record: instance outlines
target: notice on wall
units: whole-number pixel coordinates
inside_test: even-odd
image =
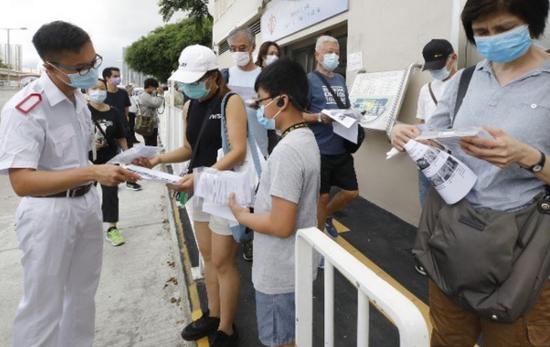
[[[347,67],[348,71],[357,71],[363,68],[363,57],[362,52],[355,52],[357,53],[352,53],[348,55],[347,60]]]

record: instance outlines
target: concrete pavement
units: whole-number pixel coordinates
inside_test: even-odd
[[[185,344],[179,335],[180,330],[190,321],[189,306],[179,254],[174,224],[166,189],[163,185],[152,183],[144,183],[142,191],[136,192],[128,190],[122,184],[119,189],[120,205],[120,229],[127,241],[125,245],[116,248],[105,242],[103,267],[100,284],[96,298],[97,306],[95,347],[150,346],[194,346],[194,344]],[[22,269],[20,263],[21,253],[17,247],[14,222],[14,217],[19,198],[13,193],[7,176],[0,176],[0,342],[0,346],[10,346],[13,319],[22,291]],[[4,91],[0,93],[0,108],[10,95]]]
[[[177,246],[170,221],[168,201],[165,196],[165,188],[161,185],[149,183],[143,184],[144,190],[139,192],[130,191],[121,186],[119,192],[121,204],[121,221],[119,226],[127,241],[125,245],[116,248],[105,242],[103,267],[100,284],[97,295],[96,338],[95,347],[142,346],[187,346],[178,334],[190,318],[189,305],[177,253]],[[0,272],[1,276],[0,299],[0,346],[9,346],[11,342],[11,329],[16,308],[22,292],[22,271],[20,263],[21,253],[18,249],[13,221],[15,211],[19,198],[12,193],[7,176],[0,176]]]

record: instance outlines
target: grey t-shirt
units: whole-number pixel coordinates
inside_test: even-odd
[[[490,63],[486,59],[477,65],[462,105],[455,119],[454,128],[479,127],[500,128],[517,140],[531,145],[545,153],[550,155],[550,59],[539,68],[535,69],[505,86],[501,86],[495,77]],[[502,169],[486,161],[475,158],[466,154],[457,146],[452,146],[453,154],[474,171],[478,177],[476,184],[466,198],[473,206],[505,211],[518,209],[527,204],[539,193],[544,191],[544,183],[531,173],[515,164]],[[434,129],[445,129],[451,125],[461,71],[449,83],[445,92],[439,102],[435,113],[428,122],[428,127]]]
[[[272,196],[284,199],[298,205],[298,211],[296,223],[296,229],[317,226],[317,206],[320,183],[320,155],[318,146],[312,131],[307,128],[300,128],[292,131],[278,143],[268,160],[262,175],[254,207],[256,213],[265,213],[271,210]],[[255,289],[265,294],[281,294],[294,292],[295,233],[286,239],[255,232],[253,247],[253,258],[252,279]],[[316,267],[311,271],[316,271]]]

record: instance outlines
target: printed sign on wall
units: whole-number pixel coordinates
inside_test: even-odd
[[[269,4],[268,8],[262,16],[261,23],[262,39],[265,41],[275,41],[339,14],[348,10],[349,6],[349,0],[272,0]]]

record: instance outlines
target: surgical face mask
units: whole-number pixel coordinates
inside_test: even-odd
[[[90,101],[92,101],[98,103],[103,103],[105,100],[107,96],[107,92],[104,90],[90,90],[88,94]]]
[[[64,74],[69,78],[70,82],[68,83],[63,80],[60,80],[69,86],[76,89],[88,89],[92,87],[96,84],[99,77],[98,70],[92,67],[85,75],[80,75],[79,73],[67,74],[60,70],[58,67],[51,63],[48,63],[57,70]]]
[[[276,55],[274,54],[272,55],[267,55],[265,58],[264,63],[265,61],[265,66],[269,65],[274,62],[278,60],[280,58]]]
[[[276,98],[272,100],[272,101],[265,105],[261,105],[258,109],[256,113],[256,115],[258,122],[262,125],[268,130],[275,130],[276,128],[275,124],[275,120],[277,117],[282,111],[283,110],[279,110],[271,119],[265,117],[265,108],[279,98]]]
[[[232,52],[231,55],[236,65],[240,66],[242,67],[247,65],[250,61],[250,53],[248,52]]]
[[[441,69],[437,70],[430,70],[431,75],[434,80],[441,80],[441,81],[445,80],[449,77],[450,73],[446,66]]]
[[[325,69],[329,71],[333,71],[338,67],[339,63],[339,56],[335,53],[328,53],[323,56],[323,59],[322,64]]]
[[[523,25],[506,32],[496,35],[484,37],[474,36],[477,48],[480,54],[488,60],[497,63],[508,63],[516,60],[525,54],[532,45],[532,40],[530,36],[528,25]]]
[[[198,83],[188,84],[183,83],[179,85],[181,89],[184,93],[186,95],[190,98],[196,100],[201,99],[208,95],[208,94],[210,90],[207,87],[206,89],[206,85],[205,81],[202,81]]]
[[[121,77],[114,77],[111,79],[111,83],[116,86],[118,86],[121,82]]]

